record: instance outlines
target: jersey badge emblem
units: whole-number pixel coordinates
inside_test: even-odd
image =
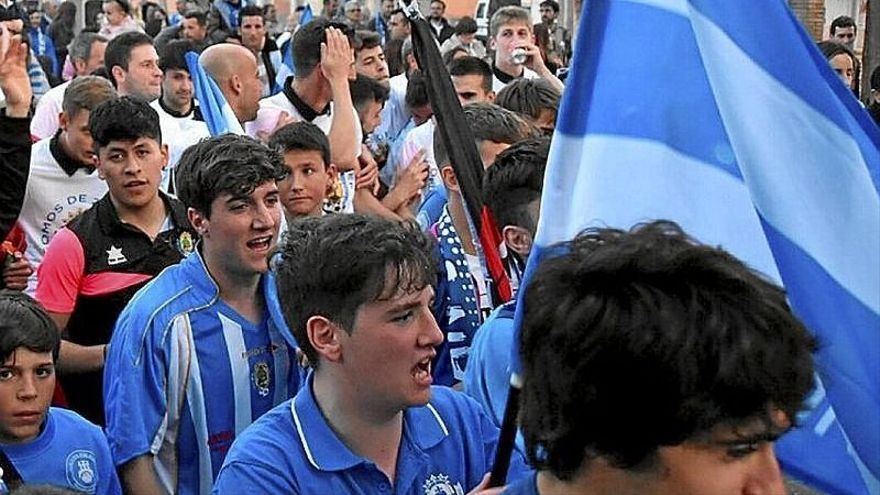
[[[268,364],[264,361],[261,361],[256,363],[253,369],[252,376],[253,382],[256,389],[260,396],[264,397],[268,395],[270,391],[271,381],[271,375]]]
[[[194,242],[192,236],[188,231],[183,231],[179,237],[177,242],[179,251],[183,256],[187,256],[193,252],[194,248]]]
[[[464,491],[460,483],[452,484],[448,476],[444,474],[437,474],[435,475],[431,475],[425,482],[423,486],[425,495],[464,495]]]
[[[91,494],[96,492],[97,479],[96,468],[96,459],[93,451],[79,449],[72,452],[66,457],[66,475],[68,483],[76,490]]]

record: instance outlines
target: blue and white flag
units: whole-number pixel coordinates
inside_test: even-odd
[[[212,136],[217,136],[230,133],[241,135],[245,134],[241,125],[217,84],[204,70],[198,60],[199,56],[196,52],[188,52],[185,56],[187,64],[193,83],[196,98],[199,103],[199,109]]]
[[[793,309],[821,341],[817,358],[818,386],[798,427],[776,444],[780,463],[788,474],[828,492],[838,494],[880,494],[880,194],[880,132],[828,64],[782,0],[588,0],[584,3],[575,55],[559,115],[544,187],[540,222],[527,276],[549,245],[570,239],[586,227],[607,226],[628,229],[640,222],[661,218],[677,222],[692,236],[709,245],[719,245],[786,288]]]
[[[381,43],[384,47],[386,40],[386,27],[385,22],[381,14],[381,11],[377,11],[374,17],[375,31],[380,37]]]

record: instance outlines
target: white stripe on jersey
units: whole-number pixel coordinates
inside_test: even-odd
[[[155,455],[153,463],[161,484],[168,493],[173,493],[177,488],[178,473],[177,446],[184,392],[188,380],[190,351],[192,347],[192,336],[188,317],[184,315],[175,319],[171,325],[170,348],[170,355],[168,375],[169,379],[166,388],[166,410],[165,415],[153,443],[151,450]]]
[[[250,369],[247,357],[247,348],[244,340],[243,331],[240,325],[218,311],[217,314],[223,330],[226,352],[229,363],[233,388],[235,427],[235,433],[236,437],[242,433],[244,429],[252,423],[252,411],[250,387]]]
[[[213,484],[213,476],[211,455],[209,451],[207,422],[205,398],[198,357],[195,347],[190,348],[190,360],[191,364],[187,396],[193,423],[198,451],[199,473],[199,492],[205,495],[210,495]]]

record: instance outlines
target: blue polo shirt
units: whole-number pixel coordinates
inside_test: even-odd
[[[122,491],[114,466],[107,440],[100,427],[96,426],[74,412],[65,409],[50,407],[42,430],[36,438],[26,443],[10,444],[0,443],[0,448],[8,456],[26,485],[39,485],[44,484],[73,490],[79,493],[101,495],[121,495]]]
[[[464,395],[444,387],[432,387],[432,398],[426,406],[408,408],[404,413],[403,432],[398,459],[396,479],[393,484],[371,461],[355,454],[341,441],[325,419],[314,399],[311,376],[294,399],[278,406],[258,420],[237,439],[228,454],[214,486],[214,494],[237,494],[246,486],[251,493],[272,494],[379,494],[465,493],[476,487],[493,463],[499,431],[477,403]],[[530,473],[518,450],[512,458],[509,480],[519,479]]]
[[[528,476],[508,485],[502,493],[502,495],[539,495],[537,487],[537,478],[536,480],[537,473],[533,473]]]

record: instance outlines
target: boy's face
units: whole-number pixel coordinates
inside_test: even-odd
[[[443,337],[431,312],[435,291],[429,286],[409,293],[399,293],[387,300],[365,303],[358,308],[350,334],[343,331],[339,332],[343,369],[349,380],[357,382],[361,401],[368,401],[386,413],[393,413],[411,406],[422,406],[431,399],[430,387],[432,383],[431,362],[436,354],[435,347],[442,343]]]
[[[148,137],[141,137],[132,141],[112,141],[99,149],[97,169],[101,178],[106,181],[113,202],[117,209],[137,210],[145,207],[157,198],[162,171],[167,163],[168,157],[167,147]]]
[[[64,112],[60,116],[60,128],[62,131],[59,140],[65,152],[71,157],[77,161],[84,164],[95,165],[95,161],[94,144],[89,129],[88,122],[90,111],[83,108],[72,115]]]
[[[20,347],[0,366],[0,443],[19,443],[31,441],[39,434],[52,398],[55,386],[54,364],[51,352],[39,353]]]
[[[785,491],[782,477],[773,447],[774,440],[789,427],[790,423],[783,413],[778,413],[776,418],[777,424],[771,429],[760,419],[736,428],[726,426],[717,428],[702,438],[689,440],[677,446],[658,448],[659,465],[656,475],[634,474],[639,480],[641,493],[649,495],[671,493],[682,495],[761,494],[774,495],[783,495]]]
[[[278,188],[274,180],[258,185],[248,196],[236,196],[226,193],[215,198],[211,205],[210,219],[190,208],[190,220],[193,225],[202,235],[205,258],[212,268],[223,272],[222,277],[227,280],[242,280],[264,273],[268,268],[268,256],[276,243],[282,214]]]
[[[361,115],[359,111],[359,117],[362,124],[362,129],[365,135],[373,132],[378,127],[381,122],[381,113],[385,104],[374,100],[369,102],[366,108]]]
[[[484,80],[483,76],[475,74],[467,74],[465,75],[455,75],[451,76],[454,89],[462,106],[472,103],[481,102],[493,102],[495,97],[494,91],[487,92],[484,87]]]
[[[516,20],[503,25],[499,29],[496,35],[493,39],[496,50],[496,60],[504,60],[512,64],[512,54],[514,49],[528,45],[533,42],[533,35],[531,25],[526,22]]]
[[[284,153],[283,158],[289,172],[288,177],[278,183],[280,198],[288,217],[320,216],[323,202],[335,177],[335,165],[326,166],[320,152],[313,150],[292,150]]]

